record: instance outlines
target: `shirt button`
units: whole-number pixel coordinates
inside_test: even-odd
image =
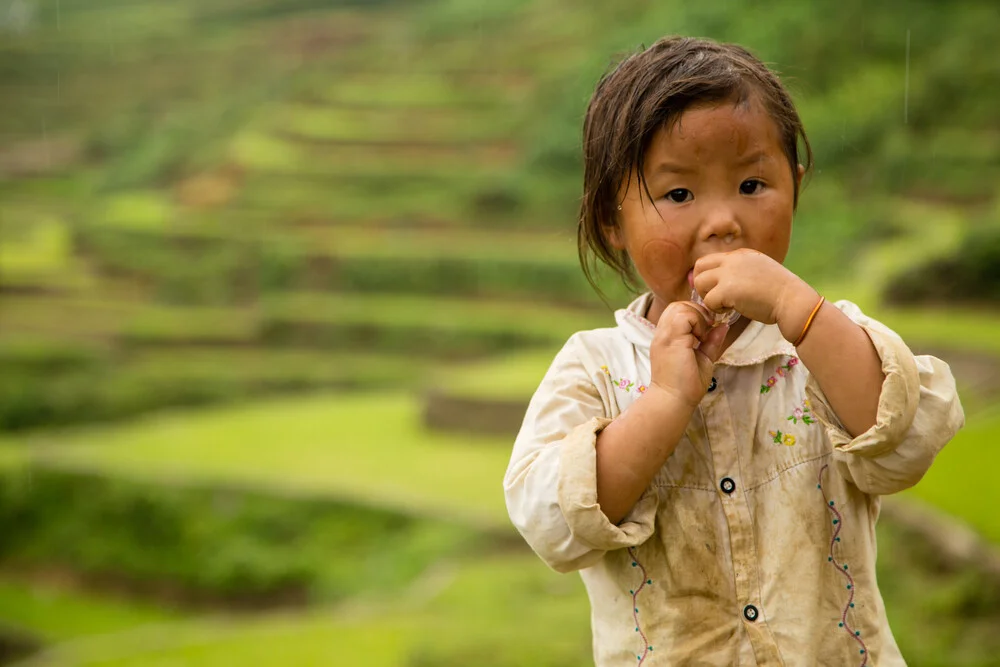
[[[717,381],[715,377],[712,377],[710,384],[707,390],[708,392],[712,392],[716,390],[717,386]]]
[[[727,477],[722,479],[720,483],[720,487],[723,492],[727,494],[731,494],[735,489],[735,481]]]
[[[747,621],[752,622],[756,621],[758,617],[758,609],[753,605],[747,605],[744,607],[743,614]]]

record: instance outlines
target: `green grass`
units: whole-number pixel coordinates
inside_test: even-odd
[[[40,297],[20,296],[4,298],[0,306],[8,333],[19,331],[36,335],[53,335],[66,339],[77,337],[90,338],[111,338],[123,335],[134,341],[155,342],[167,342],[189,339],[212,340],[227,342],[246,343],[252,341],[256,334],[256,316],[253,309],[229,307],[172,306],[152,304],[140,301],[113,301],[89,297]]]
[[[252,308],[214,307],[185,306],[181,307],[157,306],[143,306],[122,325],[121,334],[130,340],[148,343],[165,343],[195,339],[201,341],[216,341],[224,343],[252,343],[257,337],[257,316]]]
[[[375,189],[352,186],[348,183],[326,182],[317,179],[305,180],[293,175],[265,174],[250,172],[232,208],[237,211],[266,212],[288,220],[305,219],[331,222],[361,220],[376,222],[403,219],[462,222],[471,217],[467,198],[449,190],[431,190],[423,186],[402,181],[395,183],[393,189],[387,192],[385,186]]]
[[[527,400],[537,388],[546,370],[554,358],[558,348],[554,346],[552,350],[536,351],[508,355],[500,358],[465,366],[460,368],[442,370],[434,375],[433,386],[451,395],[469,398],[504,400]]]
[[[357,351],[348,353],[257,348],[239,349],[224,349],[195,346],[181,350],[155,349],[139,351],[130,357],[122,369],[138,378],[154,383],[167,383],[177,380],[193,383],[231,382],[248,387],[299,387],[345,385],[416,387],[431,365],[431,361],[409,355],[396,355]]]
[[[20,333],[36,336],[48,336],[66,340],[81,337],[91,339],[109,337],[118,332],[135,308],[135,304],[107,301],[102,299],[86,298],[5,296],[0,301],[0,309],[4,322],[4,335]]]
[[[292,321],[328,323],[339,326],[358,324],[387,328],[406,327],[488,333],[508,332],[521,335],[563,341],[574,332],[614,322],[611,316],[592,311],[514,301],[502,302],[497,300],[483,301],[472,299],[414,296],[293,293],[276,295],[265,300],[263,307],[268,317]]]
[[[431,434],[422,429],[418,402],[400,394],[328,394],[192,412],[163,413],[121,426],[4,438],[0,443],[33,448],[46,465],[173,482],[246,484],[283,493],[340,497],[448,517],[466,518],[492,526],[508,525],[500,484],[510,455],[510,439]]]
[[[462,180],[468,177],[468,170],[486,173],[511,166],[517,154],[515,147],[498,142],[461,145],[417,146],[382,144],[371,145],[344,143],[315,144],[311,142],[295,141],[255,131],[245,131],[235,138],[228,152],[235,163],[247,169],[271,173],[297,174],[306,177],[348,178],[353,177],[380,177],[394,179],[432,176]]]
[[[392,71],[374,72],[348,72],[338,77],[336,81],[311,89],[312,96],[330,105],[361,105],[373,107],[402,108],[483,107],[504,107],[525,96],[525,86],[511,77],[505,82],[501,76],[480,76],[478,81],[472,82],[466,77],[441,71],[428,70],[404,75]],[[375,86],[371,85],[373,80],[379,83]]]
[[[28,664],[32,666],[103,667],[163,666],[195,664],[206,667],[242,664],[300,667],[335,665],[364,665],[372,667],[416,667],[436,665],[458,665],[564,667],[583,664],[590,659],[589,616],[586,597],[578,577],[555,575],[532,556],[489,557],[471,564],[445,563],[434,569],[407,592],[391,599],[367,597],[340,608],[261,615],[255,618],[234,619],[222,616],[178,622],[149,630],[126,632],[64,644]]]
[[[76,592],[56,583],[33,582],[29,583],[0,574],[0,616],[4,622],[22,629],[47,641],[61,641],[89,635],[119,632],[150,624],[174,621],[181,617],[179,613],[152,605]]]
[[[465,260],[471,262],[482,260],[541,263],[565,266],[579,272],[575,241],[569,232],[551,230],[534,232],[521,230],[502,231],[457,229],[385,229],[345,226],[324,231],[330,251],[336,255],[352,257]]]
[[[514,127],[507,110],[395,109],[376,108],[360,109],[328,107],[322,108],[290,104],[274,113],[269,127],[298,137],[323,141],[367,141],[384,143],[401,142],[444,143],[458,143],[495,140],[509,137]]]
[[[26,462],[28,453],[23,447],[13,446],[0,446],[0,473],[6,470],[16,468],[22,465]]]
[[[881,321],[901,335],[908,342],[981,352],[995,356],[1000,355],[1000,312],[992,312],[967,308],[946,309],[938,308],[917,308],[897,309],[886,309],[881,315]]]
[[[102,225],[142,230],[157,230],[168,229],[177,216],[176,210],[167,193],[156,191],[132,191],[105,197],[102,208],[94,214],[94,219]]]

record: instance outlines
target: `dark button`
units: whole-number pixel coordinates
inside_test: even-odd
[[[755,606],[751,605],[744,606],[743,614],[746,620],[752,622],[756,621],[758,617],[758,610]]]
[[[734,491],[736,486],[734,481],[730,478],[726,477],[721,480],[720,485],[721,490],[726,494],[730,494]]]
[[[712,377],[710,384],[708,387],[707,391],[710,392],[714,392],[717,387],[717,381],[715,377]]]

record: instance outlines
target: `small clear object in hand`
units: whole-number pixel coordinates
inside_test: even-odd
[[[730,326],[736,322],[740,317],[740,313],[733,309],[728,309],[721,312],[712,311],[715,317],[713,327],[725,324]],[[703,306],[705,305],[703,300],[696,290],[692,289],[690,301]]]

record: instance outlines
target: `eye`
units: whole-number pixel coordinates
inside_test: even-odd
[[[748,195],[760,194],[764,190],[765,186],[761,180],[757,179],[747,179],[741,183],[739,187],[741,194]]]
[[[690,190],[683,188],[678,188],[668,192],[665,196],[666,198],[675,203],[684,203],[693,199],[693,194]]]

